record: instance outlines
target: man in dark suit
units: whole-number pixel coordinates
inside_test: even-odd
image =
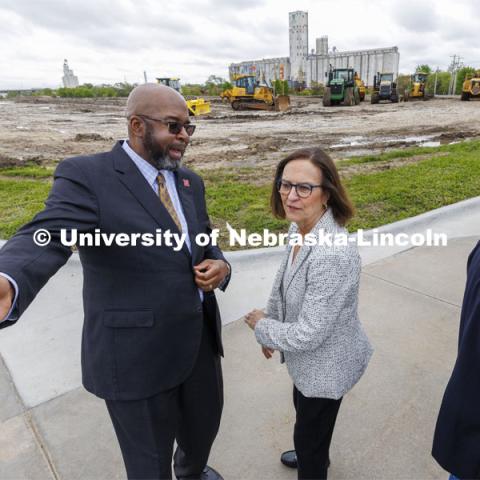
[[[194,241],[197,234],[210,234],[211,228],[206,208],[203,182],[198,175],[181,166],[182,157],[195,128],[190,122],[186,104],[182,96],[170,88],[154,84],[145,84],[133,90],[127,102],[129,142],[119,142],[111,152],[67,159],[58,165],[45,209],[15,234],[0,252],[0,328],[11,326],[20,317],[47,281],[69,258],[71,251],[61,240],[60,229],[76,229],[78,234],[97,232],[112,234],[155,234],[158,230],[185,235],[184,245],[176,251],[170,246],[149,246],[140,243],[140,238],[133,246],[103,245],[92,247],[77,245],[83,269],[84,325],[82,339],[82,376],[85,389],[105,400],[117,435],[129,478],[170,478],[174,439],[178,445],[173,459],[176,478],[209,479],[222,478],[216,471],[206,466],[211,446],[218,431],[223,404],[221,322],[213,289],[225,288],[230,276],[230,267],[217,247],[209,243],[202,247]],[[51,237],[50,244],[42,247],[33,242],[33,232],[44,228]]]
[[[437,421],[433,444],[432,454],[441,466],[453,475],[461,479],[480,479],[480,241],[470,255],[468,260],[466,288],[461,313],[458,349],[458,356],[450,379],[445,392]]]

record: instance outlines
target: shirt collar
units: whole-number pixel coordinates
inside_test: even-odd
[[[122,147],[139,169],[150,185],[157,184],[157,178],[159,173],[161,172],[167,180],[175,182],[175,175],[173,171],[164,169],[159,170],[134,151],[130,146],[127,140],[124,140]]]
[[[150,185],[155,184],[157,180],[158,173],[158,169],[152,165],[134,151],[129,145],[127,140],[125,140],[122,145],[122,147],[139,169]]]

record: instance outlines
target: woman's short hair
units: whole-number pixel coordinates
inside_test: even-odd
[[[331,158],[325,151],[320,148],[306,148],[295,151],[279,162],[276,171],[271,196],[271,207],[273,215],[277,218],[282,219],[286,217],[281,198],[277,185],[282,178],[284,169],[287,164],[293,160],[306,159],[310,161],[321,170],[323,178],[322,185],[323,190],[329,193],[328,205],[331,209],[334,217],[338,224],[344,226],[354,214],[354,209],[346,191],[342,184],[335,164]]]

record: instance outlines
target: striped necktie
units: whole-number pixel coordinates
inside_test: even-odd
[[[179,231],[182,232],[182,227],[176,211],[173,204],[165,182],[165,178],[163,174],[159,172],[157,177],[157,181],[159,189],[159,196],[161,201],[170,215],[177,226]]]

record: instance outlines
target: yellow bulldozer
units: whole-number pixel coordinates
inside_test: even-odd
[[[238,74],[233,76],[233,87],[225,90],[220,95],[223,101],[229,102],[231,106],[234,110],[260,110],[285,111],[289,109],[290,105],[290,97],[287,95],[276,95],[272,87],[265,85],[260,85],[256,79],[256,75],[246,74]]]
[[[365,99],[366,91],[366,87],[364,81],[362,80],[361,79],[357,72],[355,72],[354,76],[354,80],[358,88],[360,99],[360,101],[364,101]]]
[[[426,93],[426,85],[429,73],[425,72],[416,72],[411,78],[409,87],[405,91],[403,99],[404,101],[417,100],[428,100],[434,97],[433,95]]]
[[[190,116],[197,116],[207,114],[211,112],[211,108],[210,103],[203,98],[186,98],[186,101]],[[161,77],[156,79],[158,83],[170,87],[181,93],[181,86],[179,78]]]
[[[468,101],[471,99],[480,99],[480,70],[472,74],[467,74],[467,75],[463,83],[461,97],[461,101]]]

